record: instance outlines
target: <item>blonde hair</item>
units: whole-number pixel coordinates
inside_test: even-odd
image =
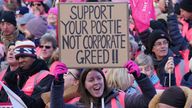
[[[133,78],[130,73],[129,75],[127,69],[123,68],[112,68],[107,70],[109,72],[107,72],[108,74],[106,76],[107,83],[110,88],[116,88],[124,91],[128,89],[133,83]]]
[[[55,61],[59,61],[59,48],[56,48],[52,54],[51,58],[50,59],[51,63],[53,63]]]

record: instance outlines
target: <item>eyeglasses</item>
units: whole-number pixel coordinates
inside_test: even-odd
[[[73,76],[76,80],[80,79],[76,77],[78,76],[76,76],[71,72],[69,71],[65,74],[69,75],[69,74]]]
[[[162,41],[164,42],[157,42],[153,45],[156,46],[158,46],[156,47],[163,45],[168,45],[168,41],[166,40]]]
[[[46,46],[41,45],[38,47],[42,48],[49,49],[52,47],[50,46]]]

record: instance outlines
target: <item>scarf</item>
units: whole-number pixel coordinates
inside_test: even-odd
[[[37,59],[33,62],[33,63],[29,69],[25,70],[24,70],[20,68],[19,68],[16,70],[19,75],[19,87],[22,88],[24,84],[25,84],[29,77],[41,71],[42,70],[49,70],[45,62],[43,61],[45,60]]]
[[[174,55],[174,54],[169,48],[168,54],[161,60],[157,60],[154,55],[151,56],[153,60],[154,66],[157,73],[158,78],[159,77],[161,85],[162,83],[163,85],[164,77],[165,73],[166,73],[164,69],[165,65],[168,60],[169,57],[173,57],[174,58],[174,62],[175,66],[179,64],[180,62],[180,58]]]
[[[16,39],[19,34],[19,30],[17,29],[14,33],[10,35],[7,35],[5,36],[2,31],[1,36],[1,42],[3,42],[7,49],[8,47],[8,45],[12,42],[16,41]]]

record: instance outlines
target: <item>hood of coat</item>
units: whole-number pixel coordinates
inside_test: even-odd
[[[182,86],[179,87],[184,91],[184,92],[187,99],[185,105],[185,107],[183,108],[191,108],[192,106],[192,102],[191,104],[192,100],[192,92],[189,88]],[[160,95],[161,96],[163,92],[156,94],[152,99],[149,104],[148,108],[159,108],[158,105],[160,99]]]

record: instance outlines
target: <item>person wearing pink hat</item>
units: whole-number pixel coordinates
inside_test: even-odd
[[[55,30],[57,25],[57,20],[58,16],[57,18],[58,14],[58,8],[56,7],[52,7],[54,8],[50,8],[50,11],[49,9],[47,19],[48,25],[48,29]]]

